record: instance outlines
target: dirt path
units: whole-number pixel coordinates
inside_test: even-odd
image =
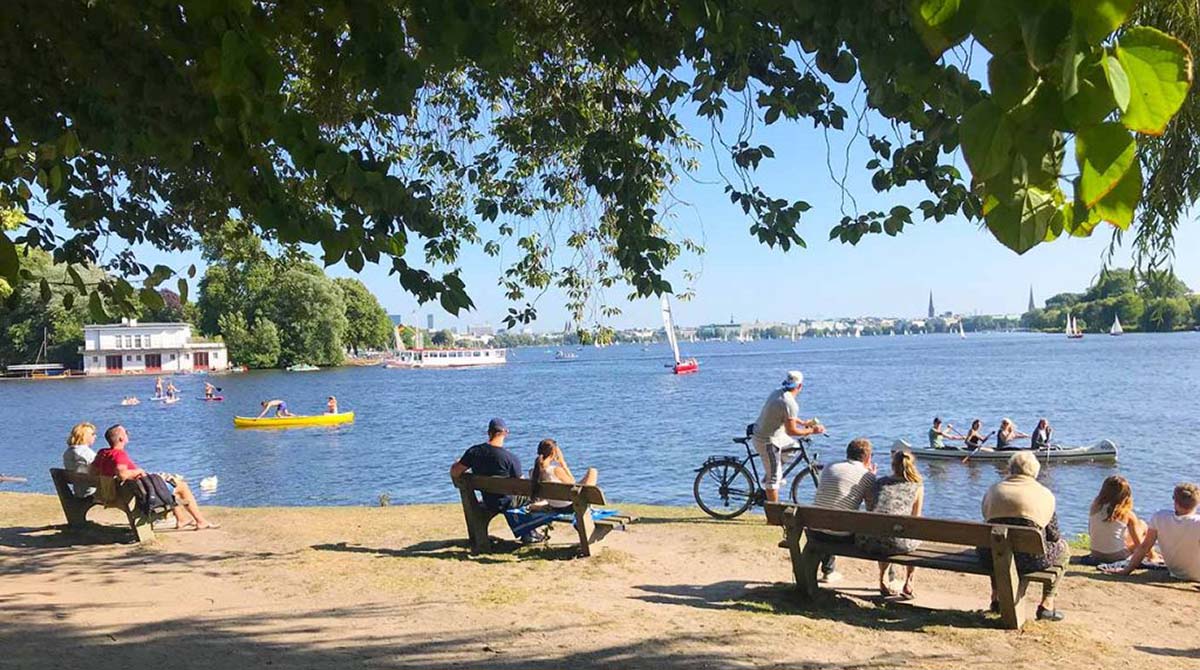
[[[0,493],[0,668],[143,667],[195,668],[265,666],[331,669],[348,663],[375,668],[581,668],[618,667],[959,668],[963,667],[1122,668],[1137,664],[1160,668],[1200,668],[1200,589],[1152,575],[1122,581],[1073,566],[1060,591],[1060,606],[1070,618],[1060,625],[1033,623],[1020,633],[997,630],[996,621],[977,612],[987,604],[987,579],[927,571],[918,574],[916,604],[878,603],[872,599],[874,565],[844,560],[847,581],[812,605],[799,605],[793,596],[786,552],[775,547],[779,533],[756,520],[717,523],[686,509],[620,506],[642,517],[628,532],[611,534],[598,557],[573,560],[565,547],[472,557],[463,546],[461,511],[455,507],[213,509],[224,529],[202,532],[164,532],[151,548],[127,544],[128,531],[100,526],[84,533],[63,533],[56,499],[38,495]],[[94,511],[95,519],[117,524],[120,518]]]

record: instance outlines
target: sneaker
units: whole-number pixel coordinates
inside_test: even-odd
[[[818,582],[828,584],[838,583],[844,579],[844,576],[840,573],[836,571],[833,571],[821,574],[818,579]]]
[[[1036,618],[1041,621],[1058,622],[1062,621],[1065,617],[1065,615],[1056,609],[1052,610],[1049,610],[1039,605],[1036,612]]]
[[[542,531],[536,531],[519,539],[523,545],[529,545],[543,543],[548,540],[548,535]]]

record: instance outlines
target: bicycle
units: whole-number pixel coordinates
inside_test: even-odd
[[[755,505],[762,506],[766,501],[765,491],[761,486],[755,460],[760,457],[750,443],[754,425],[747,426],[746,437],[733,438],[733,442],[743,445],[746,451],[745,458],[727,455],[709,457],[698,470],[693,486],[694,498],[704,512],[717,519],[734,519]],[[797,438],[796,445],[782,449],[785,464],[783,479],[792,478],[790,495],[792,503],[799,503],[801,486],[810,478],[815,489],[819,482],[819,476],[823,466],[819,461],[819,454],[815,453],[810,457],[808,449],[813,444],[810,437]],[[791,478],[791,472],[801,465],[805,467]]]

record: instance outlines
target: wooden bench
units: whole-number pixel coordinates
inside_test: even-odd
[[[60,468],[51,468],[50,474],[65,515],[68,527],[79,528],[86,525],[86,514],[94,506],[119,509],[125,512],[131,528],[141,543],[152,541],[155,537],[152,525],[154,519],[145,517],[138,507],[133,482],[121,482],[117,477],[103,477],[95,475],[72,473]],[[71,485],[78,487],[95,489],[94,493],[86,497],[76,497]]]
[[[895,564],[972,574],[989,575],[994,578],[1002,622],[1005,628],[1021,629],[1028,615],[1023,603],[1029,583],[1056,584],[1065,570],[1061,567],[1018,575],[1013,553],[1043,555],[1045,551],[1042,534],[1037,528],[838,510],[768,502],[766,509],[768,523],[785,528],[796,583],[803,598],[812,598],[817,590],[817,572],[823,556],[834,555],[873,561],[885,560]],[[808,536],[807,528],[848,532],[858,534],[922,540],[924,544],[913,552],[882,557],[862,551],[856,545],[822,541]],[[975,551],[977,547],[990,549],[993,566],[983,565]]]
[[[571,502],[574,515],[574,525],[578,533],[581,556],[590,556],[593,552],[592,544],[600,541],[613,529],[623,529],[636,518],[628,515],[616,515],[601,519],[593,519],[591,505],[607,505],[603,491],[599,487],[573,484],[542,483],[537,486],[537,497],[546,500]],[[459,490],[472,551],[481,553],[491,551],[491,539],[488,533],[489,524],[494,517],[503,513],[487,510],[476,496],[476,491],[501,495],[531,497],[533,493],[533,481],[526,479],[482,476],[465,473],[454,482]]]

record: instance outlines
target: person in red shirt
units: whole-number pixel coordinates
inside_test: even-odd
[[[139,468],[125,451],[129,440],[128,433],[122,425],[118,424],[109,428],[104,435],[110,447],[99,450],[91,466],[97,475],[116,477],[123,481],[135,479],[149,474]],[[177,505],[173,510],[179,528],[192,528],[196,530],[218,528],[220,525],[206,520],[201,513],[195,498],[186,482],[181,476],[163,473],[161,476],[174,488]],[[190,519],[184,516],[181,507],[190,515]]]

